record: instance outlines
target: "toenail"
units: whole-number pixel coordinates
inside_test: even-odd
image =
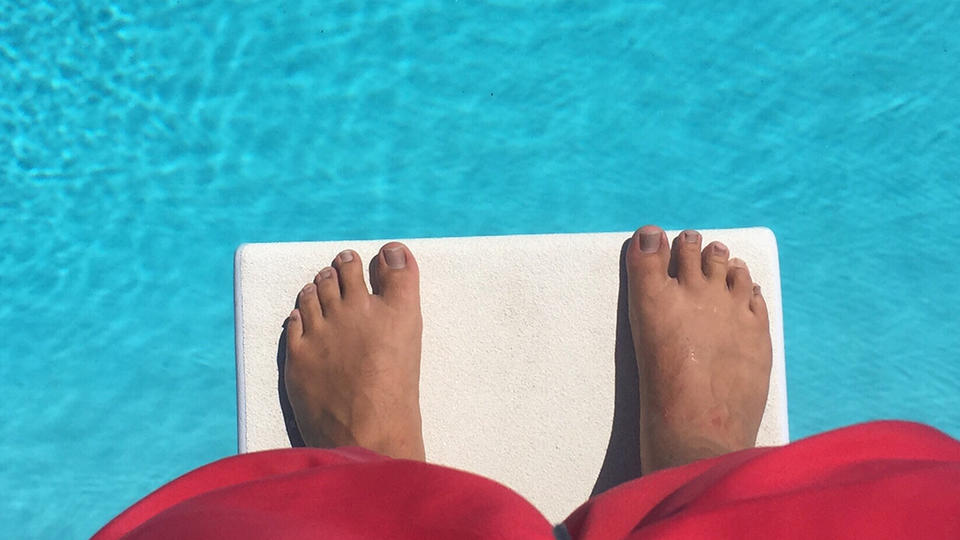
[[[640,232],[640,247],[642,252],[649,253],[655,252],[659,250],[661,238],[661,233],[657,230],[652,232]]]
[[[700,234],[695,231],[684,231],[684,240],[688,243],[694,243],[700,240]]]
[[[757,295],[761,294],[761,288],[758,284],[754,284],[753,287],[753,293]]]
[[[383,250],[385,260],[388,266],[395,269],[404,268],[406,263],[406,258],[403,249],[399,247],[387,248]]]
[[[311,283],[304,286],[303,291],[303,292],[308,293],[314,290],[314,285]]]
[[[354,256],[352,252],[348,250],[345,250],[339,254],[340,261],[344,263],[352,261],[354,258]]]
[[[713,245],[713,249],[714,255],[719,256],[727,256],[729,252],[728,248],[723,244],[718,242]]]
[[[741,268],[746,268],[746,264],[740,259],[736,258],[729,260],[729,264],[734,267]]]
[[[325,268],[319,272],[320,275],[322,279],[329,279],[333,277],[333,272],[332,268]]]

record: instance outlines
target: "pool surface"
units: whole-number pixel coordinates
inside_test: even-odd
[[[919,420],[960,437],[960,233],[960,7],[944,2],[589,2],[344,2],[181,1],[177,2],[0,2],[0,397],[0,537],[85,538],[138,498],[181,473],[236,451],[232,283],[232,252],[241,242],[254,242],[630,230],[651,221],[668,228],[770,226],[778,236],[781,253],[791,431],[794,438],[877,417]]]

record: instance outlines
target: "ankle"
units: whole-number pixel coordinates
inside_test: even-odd
[[[641,466],[642,474],[646,475],[664,469],[686,465],[700,460],[712,458],[739,450],[744,448],[718,442],[704,437],[692,436],[682,440],[666,441],[661,441],[657,444],[641,445]]]

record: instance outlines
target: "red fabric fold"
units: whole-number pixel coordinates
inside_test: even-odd
[[[914,423],[889,421],[856,425],[799,441],[783,447],[751,449],[663,471],[621,485],[586,502],[564,522],[573,540],[595,540],[664,538],[734,538],[757,537],[792,538],[856,537],[873,538],[960,538],[960,443],[933,428]],[[533,540],[553,538],[552,527],[538,511],[518,494],[495,482],[470,473],[417,462],[390,459],[359,448],[323,450],[303,448],[267,451],[230,457],[192,471],[155,491],[111,521],[95,536],[94,540],[173,538],[399,538],[520,538]]]
[[[933,428],[909,422],[887,421],[855,425],[805,439],[780,447],[751,449],[663,471],[622,485],[596,497],[574,512],[565,522],[573,537],[579,540],[673,538],[960,538],[960,443]]]

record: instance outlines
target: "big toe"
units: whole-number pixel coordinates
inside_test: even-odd
[[[419,271],[417,263],[408,247],[399,242],[391,242],[384,245],[371,262],[371,277],[374,293],[383,297],[388,303],[401,305],[411,303],[419,305]]]
[[[626,263],[629,284],[632,289],[649,293],[654,292],[665,285],[668,279],[668,266],[670,255],[670,249],[665,232],[659,227],[652,225],[647,225],[638,229],[634,234],[629,243],[627,252]]]

